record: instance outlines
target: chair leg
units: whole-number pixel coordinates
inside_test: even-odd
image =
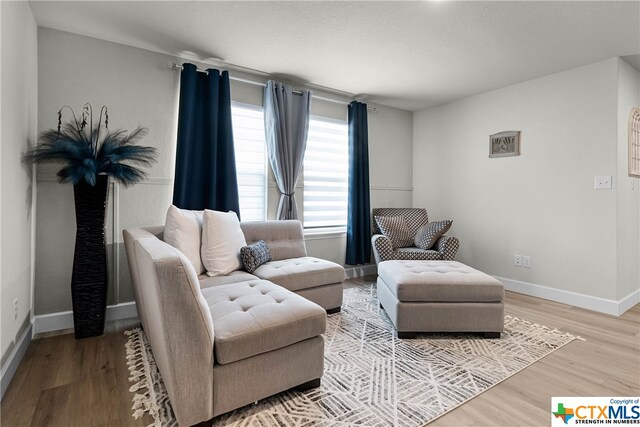
[[[329,315],[337,313],[341,311],[341,307],[337,307],[330,309],[326,310],[326,313]]]
[[[320,387],[321,383],[321,378],[317,378],[317,379],[312,380],[299,385],[295,387],[294,386],[295,390],[302,392],[312,389]]]

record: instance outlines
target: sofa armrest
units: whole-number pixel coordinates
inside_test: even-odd
[[[383,261],[392,259],[392,255],[394,251],[393,246],[389,238],[380,234],[372,236],[372,244],[376,265]]]
[[[264,240],[268,247],[273,261],[307,256],[302,223],[297,220],[272,220],[268,221],[242,222],[241,225],[247,244],[255,243],[260,240]]]
[[[145,332],[151,345],[156,363],[160,371],[172,404],[173,410],[180,425],[192,425],[213,418],[213,397],[214,337],[213,324],[208,305],[201,292],[195,270],[184,254],[154,236],[136,238],[133,243],[134,257],[137,267],[137,278],[134,282],[134,286],[138,287],[136,294],[144,297]]]
[[[453,260],[458,250],[459,246],[459,241],[456,237],[450,236],[443,236],[438,239],[435,246],[437,250],[441,255],[443,260]]]

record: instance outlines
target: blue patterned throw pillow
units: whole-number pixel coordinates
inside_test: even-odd
[[[242,260],[246,271],[252,273],[261,265],[271,260],[271,257],[269,249],[266,243],[262,240],[258,241],[258,242],[242,247],[240,251]]]

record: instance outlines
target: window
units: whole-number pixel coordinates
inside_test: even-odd
[[[348,158],[348,128],[346,123],[327,119],[311,118],[309,126],[307,145],[304,161],[304,211],[303,215],[305,229],[331,228],[342,230],[346,228],[347,218],[348,172],[349,167]]]
[[[266,155],[263,112],[259,107],[250,107],[239,104],[232,104],[232,115],[233,131],[241,215],[242,221],[260,221],[266,219]]]

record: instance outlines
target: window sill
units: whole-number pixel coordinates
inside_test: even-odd
[[[305,240],[327,239],[340,238],[346,237],[346,227],[325,227],[327,228],[307,229],[304,230],[304,236]]]

